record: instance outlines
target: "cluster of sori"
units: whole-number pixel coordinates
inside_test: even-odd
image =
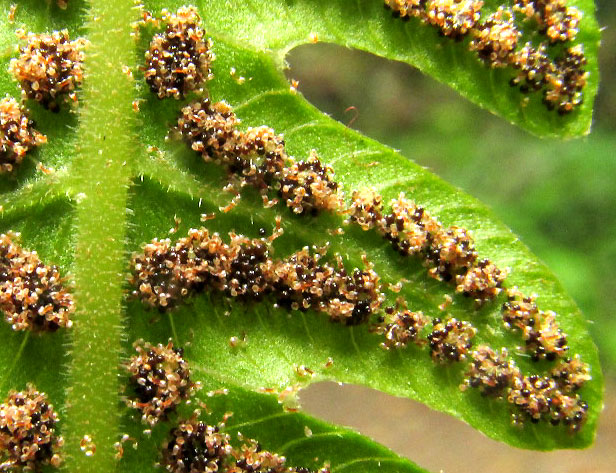
[[[522,294],[517,288],[507,290],[508,300],[502,306],[502,316],[506,327],[520,330],[525,341],[526,349],[531,355],[534,360],[546,359],[551,361],[565,356],[569,349],[566,334],[561,330],[557,321],[557,315],[551,311],[543,311],[538,308],[533,297]]]
[[[0,308],[4,313],[6,321],[11,324],[14,330],[55,331],[59,328],[69,328],[73,325],[70,317],[76,308],[72,295],[65,290],[58,269],[54,266],[48,266],[41,262],[36,252],[23,249],[15,240],[19,238],[19,234],[10,234],[0,234]]]
[[[372,313],[379,309],[384,298],[380,290],[379,278],[367,261],[363,270],[357,268],[348,273],[340,259],[336,266],[321,261],[322,253],[305,248],[282,260],[275,260],[270,257],[270,239],[250,239],[241,235],[231,234],[229,244],[225,243],[217,233],[211,234],[204,228],[190,230],[189,235],[173,244],[168,240],[155,240],[145,246],[143,254],[134,257],[132,283],[135,288],[134,295],[150,306],[163,310],[176,306],[180,299],[198,291],[209,290],[219,291],[231,297],[239,297],[250,300],[258,300],[267,295],[272,296],[278,304],[302,311],[311,309],[328,314],[331,320],[353,325],[367,321]]]
[[[515,408],[514,419],[519,422],[528,419],[534,423],[546,418],[554,425],[562,423],[574,431],[578,431],[586,420],[588,405],[575,393],[591,378],[588,366],[577,357],[564,359],[545,376],[535,375],[524,375],[509,358],[506,350],[502,349],[500,354],[487,346],[481,345],[471,354],[471,362],[462,390],[468,387],[477,388],[484,396],[503,397]]]
[[[46,143],[46,137],[34,129],[34,125],[33,121],[29,119],[27,112],[15,99],[8,96],[0,100],[0,174],[12,172],[22,161],[25,155],[29,150],[42,144]]]
[[[428,338],[432,359],[436,361],[443,362],[460,361],[465,359],[468,351],[472,346],[472,340],[478,331],[468,322],[464,321],[460,321],[454,318],[443,320],[436,318],[432,322],[433,326],[433,330],[429,333]]]
[[[78,100],[74,89],[82,83],[83,77],[84,48],[88,42],[82,38],[71,41],[67,30],[55,31],[50,34],[42,34],[26,33],[19,29],[17,33],[20,40],[25,43],[20,48],[19,57],[12,59],[9,65],[9,71],[20,84],[23,96],[41,103],[44,107],[54,111],[59,111],[59,101],[63,96],[67,96],[74,101]]]
[[[145,78],[150,88],[159,98],[172,97],[178,99],[183,97],[188,93],[196,90],[211,77],[210,65],[213,59],[210,40],[205,37],[205,32],[200,25],[201,21],[195,7],[181,7],[174,15],[166,10],[162,11],[162,20],[166,26],[164,33],[154,35],[149,48],[145,55],[146,64],[145,69]]]
[[[141,411],[143,422],[152,426],[162,420],[166,420],[169,413],[173,412],[180,403],[190,398],[199,385],[191,381],[188,363],[183,359],[183,349],[174,347],[171,341],[166,345],[159,344],[155,346],[138,339],[133,345],[138,354],[130,358],[126,368],[130,375],[131,387],[135,395],[127,400],[128,405]]]
[[[42,465],[49,464],[58,467],[61,462],[59,451],[63,444],[63,438],[56,434],[56,425],[58,421],[58,416],[44,393],[37,391],[34,386],[28,385],[25,391],[11,391],[4,403],[0,405],[0,454],[2,458],[0,470],[5,471],[14,469],[39,472]]]
[[[233,473],[329,473],[329,468],[321,468],[316,472],[307,468],[287,466],[285,457],[263,449],[256,440],[244,440],[240,448],[234,448],[231,444],[229,435],[222,432],[218,425],[210,425],[198,420],[199,413],[197,410],[191,419],[180,421],[179,425],[171,430],[170,435],[163,448],[161,465],[168,471],[172,473],[193,473],[210,472]]]
[[[418,345],[424,344],[426,340],[421,337],[421,333],[423,329],[429,322],[429,318],[425,316],[422,312],[414,312],[407,309],[397,310],[393,307],[387,307],[385,310],[385,316],[383,322],[377,326],[377,333],[381,333],[384,336],[385,340],[381,345],[384,349],[401,348],[405,347],[412,342]]]
[[[59,100],[66,94],[76,101],[75,88],[82,82],[83,76],[82,65],[86,41],[82,38],[71,42],[67,30],[45,34],[26,33],[22,30],[17,30],[17,36],[24,44],[20,48],[18,57],[10,60],[9,71],[19,83],[24,98],[37,100],[46,108],[55,111],[59,111]],[[27,110],[12,98],[6,97],[0,101],[0,174],[12,172],[21,162],[28,151],[46,142],[46,137],[35,130],[33,122],[29,119]]]
[[[548,36],[552,43],[561,42],[574,40],[578,32],[578,28],[582,15],[580,11],[574,7],[567,7],[567,0],[515,0],[514,6],[514,10],[521,13],[530,19],[534,19],[537,23],[540,33]]]
[[[287,154],[283,137],[267,126],[239,130],[239,121],[229,104],[202,98],[183,107],[173,132],[205,160],[224,167],[235,191],[246,185],[257,188],[268,206],[276,202],[270,198],[274,192],[296,214],[314,215],[323,210],[349,216],[348,220],[365,230],[376,229],[401,255],[419,257],[433,278],[455,284],[457,292],[473,299],[478,307],[493,300],[500,294],[508,271],[479,256],[470,232],[458,226],[447,227],[402,194],[391,202],[389,212],[384,211],[383,197],[371,188],[353,192],[350,206],[346,205],[332,171],[313,153],[306,161],[298,162]],[[201,290],[215,290],[230,296],[253,300],[272,297],[277,305],[296,310],[314,310],[328,314],[331,320],[353,325],[365,322],[380,311],[384,298],[380,291],[379,278],[369,263],[349,274],[340,260],[334,265],[323,262],[323,251],[305,248],[282,260],[269,258],[271,239],[251,239],[231,233],[229,243],[204,229],[194,230],[172,245],[171,240],[154,240],[145,246],[144,253],[134,257],[132,283],[135,288],[134,295],[150,306],[165,310],[176,306],[181,299]],[[545,94],[547,102],[562,103],[563,94],[572,97],[571,81],[584,80],[582,47],[570,48],[568,58],[557,61],[558,72],[566,75],[567,80],[558,81],[543,46],[536,50],[529,45],[517,52],[519,32],[516,28],[512,10],[501,8],[484,22],[480,22],[482,2],[477,1],[427,0],[387,1],[402,16],[417,16],[438,27],[444,35],[459,39],[471,34],[471,47],[494,68],[512,64],[521,71],[515,82],[537,90],[551,83]],[[443,363],[462,361],[468,357],[477,330],[468,322],[455,319],[433,319],[427,335],[421,335],[431,320],[422,313],[405,308],[388,308],[377,319],[374,331],[384,336],[383,349],[401,348],[413,343],[420,346],[428,345],[433,361]],[[538,376],[523,376],[511,361],[480,348],[474,355],[468,385],[481,388],[485,395],[508,395],[521,412],[538,419],[515,395],[515,385]],[[567,350],[566,342],[552,312],[534,311],[541,316],[522,320],[509,305],[513,299],[503,308],[505,321],[523,331],[527,348],[535,359],[553,359]],[[584,423],[571,408],[553,406],[570,406],[572,397],[560,397],[553,391],[550,412],[552,422],[557,416],[576,429]],[[563,379],[573,377],[564,367],[561,379],[558,392],[569,393],[562,387]],[[160,93],[153,88],[159,97],[184,95]],[[169,25],[176,23],[167,15],[166,20]],[[195,10],[186,9],[197,20]],[[538,68],[544,68],[543,75],[538,75]]]
[[[322,163],[314,152],[307,160],[298,162],[286,153],[284,139],[268,126],[262,126],[241,131],[237,127],[239,122],[230,106],[223,102],[211,103],[209,99],[203,99],[194,102],[183,108],[175,130],[176,134],[207,161],[212,161],[223,166],[231,178],[241,186],[249,185],[258,189],[267,203],[269,190],[274,190],[294,213],[314,215],[322,210],[331,211],[340,211],[344,206],[343,198],[333,177],[333,171]]]
[[[374,229],[390,242],[396,251],[405,256],[419,256],[429,268],[429,274],[436,279],[454,282],[456,286],[456,291],[474,299],[478,305],[493,299],[500,293],[507,271],[501,270],[487,259],[479,259],[472,236],[466,229],[456,226],[445,228],[423,208],[408,199],[402,194],[391,202],[391,212],[385,214],[381,196],[371,188],[353,192],[349,211],[351,221],[357,223],[365,230]]]
[[[457,40],[470,37],[469,48],[477,53],[481,60],[493,68],[510,66],[519,72],[511,81],[511,86],[519,86],[522,93],[543,90],[543,100],[548,109],[556,109],[561,114],[569,113],[583,101],[583,91],[589,74],[584,70],[586,60],[581,43],[565,49],[563,55],[553,61],[548,54],[545,42],[536,47],[529,42],[518,50],[518,42],[523,33],[515,23],[515,12],[520,13],[525,18],[532,19],[539,29],[539,33],[548,36],[548,45],[572,41],[576,38],[581,15],[577,8],[567,6],[565,0],[515,0],[513,10],[502,7],[482,21],[483,0],[385,0],[385,6],[393,11],[395,16],[405,19],[416,17],[422,21],[437,28],[442,35]]]

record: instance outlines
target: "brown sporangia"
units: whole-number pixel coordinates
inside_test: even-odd
[[[368,321],[371,315],[378,311],[384,299],[381,289],[380,278],[368,261],[364,258],[364,270],[357,268],[349,272],[339,257],[336,266],[321,261],[324,254],[318,251],[312,252],[306,247],[287,258],[269,263],[264,271],[269,282],[278,305],[297,310],[313,309],[328,314],[331,320],[349,325],[357,325]]]
[[[470,49],[476,51],[480,58],[492,67],[497,68],[506,67],[509,63],[509,58],[516,49],[521,32],[515,27],[513,11],[500,7],[499,10],[488,17],[485,22],[479,24],[472,31],[472,40],[469,45]]]
[[[566,393],[572,393],[577,391],[587,382],[591,379],[590,368],[587,363],[582,362],[578,354],[573,357],[566,358],[561,361],[550,371],[550,375],[556,382],[562,391]]]
[[[22,161],[28,151],[47,142],[46,137],[34,129],[34,123],[28,116],[27,110],[22,106],[13,98],[8,96],[0,100],[0,174],[12,172]]]
[[[287,461],[285,457],[270,451],[263,449],[258,441],[251,439],[243,442],[239,449],[234,449],[232,453],[234,460],[226,471],[229,473],[330,473],[329,467],[324,467],[316,471],[311,470],[307,468],[288,466]]]
[[[503,321],[507,327],[520,330],[525,341],[526,349],[531,355],[534,360],[544,359],[551,360],[565,356],[569,349],[566,335],[560,328],[554,312],[539,310],[535,302],[534,297],[526,296],[516,288],[507,290],[508,300],[503,304],[502,311]]]
[[[581,44],[565,48],[561,55],[553,59],[549,56],[547,46],[556,43],[570,43],[576,39],[582,14],[577,8],[567,6],[566,0],[516,0],[512,10],[503,6],[483,20],[482,15],[483,0],[384,0],[385,6],[393,11],[394,15],[403,19],[417,17],[424,23],[435,27],[441,35],[458,41],[470,35],[469,49],[476,52],[481,60],[490,67],[511,67],[519,72],[511,80],[511,86],[519,86],[523,93],[543,90],[543,102],[549,110],[556,109],[560,115],[569,113],[583,102],[583,91],[589,74],[584,69],[587,61]],[[538,33],[547,37],[547,41],[536,46],[529,43],[518,49],[518,41],[524,32],[515,24],[515,13],[529,20],[524,23],[527,29],[536,28]]]
[[[425,339],[421,337],[421,331],[431,321],[421,312],[414,312],[407,309],[397,310],[393,307],[387,307],[385,310],[385,320],[377,328],[377,333],[381,333],[386,340],[380,345],[385,349],[399,348],[406,347],[410,342],[420,345],[425,343]]]
[[[0,309],[4,312],[5,320],[17,331],[25,330],[54,332],[59,328],[68,328],[72,326],[71,316],[75,310],[75,304],[72,296],[66,289],[57,267],[44,264],[35,251],[29,251],[24,249],[16,242],[19,238],[19,234],[9,233],[0,235]]]
[[[225,466],[230,459],[232,451],[229,434],[221,433],[219,427],[210,425],[198,420],[198,412],[191,419],[180,421],[179,425],[171,430],[169,437],[163,446],[161,465],[170,473],[193,473],[225,471]]]
[[[552,43],[570,41],[574,40],[578,32],[579,23],[582,17],[582,13],[575,7],[567,7],[567,0],[515,0],[514,6],[514,10],[525,16],[526,18],[535,20],[540,33],[546,35]]]
[[[231,297],[239,297],[251,300],[259,300],[266,295],[273,297],[277,304],[300,310],[311,309],[328,314],[331,320],[353,325],[367,321],[371,314],[378,310],[384,298],[380,290],[380,278],[366,260],[364,270],[357,268],[349,272],[339,258],[336,266],[320,261],[323,255],[305,248],[285,259],[275,260],[270,257],[270,239],[252,239],[232,233],[229,244],[225,243],[217,233],[211,234],[206,228],[189,230],[189,235],[173,244],[168,240],[155,240],[145,246],[143,254],[134,257],[132,283],[135,288],[133,294],[148,305],[164,310],[175,306],[182,299],[195,292],[207,290],[219,291]]]
[[[212,161],[223,166],[232,182],[238,187],[249,185],[259,190],[265,202],[270,202],[268,195],[271,191],[276,193],[294,213],[315,215],[322,211],[336,212],[345,210],[343,197],[334,178],[332,169],[322,163],[314,151],[307,160],[298,162],[287,154],[283,137],[275,133],[270,127],[262,126],[241,131],[237,128],[239,122],[229,105],[224,102],[213,103],[208,99],[201,99],[190,104],[183,108],[174,132],[207,161]]]
[[[575,392],[591,379],[588,366],[577,358],[564,360],[546,376],[536,375],[524,375],[507,353],[504,347],[499,354],[487,345],[480,345],[471,355],[471,362],[461,389],[465,390],[469,387],[479,389],[482,395],[507,399],[514,409],[513,417],[514,422],[521,423],[527,420],[536,423],[543,419],[555,425],[562,423],[572,431],[578,431],[586,420],[588,405]]]
[[[22,94],[27,98],[35,100],[52,111],[58,111],[62,100],[67,96],[74,101],[78,100],[75,91],[83,80],[83,69],[82,64],[85,57],[84,50],[87,44],[87,40],[80,38],[71,41],[67,30],[55,31],[50,34],[46,33],[41,34],[27,33],[22,30],[18,30],[17,35],[22,44],[19,50],[19,57],[11,60],[9,66],[9,71],[19,83],[22,89]]]
[[[500,293],[508,271],[499,269],[495,264],[486,259],[480,259],[475,247],[474,240],[469,231],[461,227],[454,226],[446,228],[422,207],[417,205],[402,193],[390,203],[391,210],[388,214],[383,209],[382,198],[375,190],[369,188],[353,192],[348,212],[350,221],[359,225],[365,230],[374,229],[392,244],[393,248],[402,255],[419,257],[428,268],[428,274],[435,279],[450,281],[456,284],[456,291],[474,299],[478,306],[492,300]]]
[[[297,214],[308,214],[315,215],[321,210],[336,212],[344,208],[343,196],[338,192],[338,184],[333,179],[333,170],[321,162],[316,153],[312,152],[309,158],[305,161],[296,162],[282,170],[283,176],[280,183],[280,194],[290,209]]]
[[[241,134],[237,127],[239,122],[231,106],[224,102],[213,103],[207,98],[193,102],[182,108],[175,130],[180,137],[195,151],[199,153],[205,161],[212,161],[225,167],[231,166],[234,156],[238,155],[238,148],[241,138]]]
[[[467,372],[465,376],[465,382],[462,388],[470,387],[479,389],[482,395],[494,397],[502,397],[509,389],[513,384],[515,379],[522,376],[520,371],[512,360],[508,358],[508,351],[503,347],[499,354],[490,347],[486,345],[480,345],[471,353],[470,357],[471,361]]]
[[[1,471],[14,470],[40,471],[43,465],[50,464],[55,467],[60,466],[61,461],[60,450],[63,445],[63,438],[56,433],[57,428],[58,416],[53,407],[48,401],[46,394],[38,391],[34,386],[29,384],[25,391],[10,391],[7,398],[0,406],[0,453],[2,460],[0,467]]]
[[[533,375],[516,378],[507,398],[509,402],[513,404],[519,412],[514,416],[514,420],[521,421],[528,419],[535,424],[543,418],[547,418],[553,425],[557,425],[561,422],[571,430],[576,431],[582,427],[587,417],[588,404],[576,394],[571,395],[563,393],[560,389],[557,382],[551,377]]]
[[[456,40],[460,40],[476,25],[480,18],[483,4],[483,0],[428,0],[425,18],[428,23],[439,28],[439,31],[444,35]]]
[[[394,15],[405,20],[411,17],[424,17],[425,13],[425,6],[428,0],[385,0],[385,6],[393,11]]]
[[[194,6],[179,8],[175,15],[166,10],[162,11],[162,20],[166,27],[163,33],[154,35],[152,39],[148,50],[145,54],[145,78],[150,88],[159,98],[172,97],[180,99],[190,92],[197,90],[211,77],[210,65],[213,59],[213,55],[211,51],[211,41],[205,37],[205,32],[201,26],[201,20]]]
[[[474,244],[474,240],[469,231],[460,227],[454,226],[446,229],[441,229],[429,235],[430,239],[426,253],[427,259],[431,267],[428,274],[435,278],[449,281],[455,278],[455,276],[466,272],[475,265],[478,255]]]
[[[173,428],[163,446],[161,464],[169,473],[199,473],[208,472],[241,473],[329,473],[329,468],[325,467],[315,471],[302,467],[288,466],[285,457],[265,449],[256,440],[246,439],[238,432],[238,436],[242,443],[238,449],[231,445],[231,436],[221,431],[225,424],[211,425],[199,420],[200,411],[196,411],[190,419],[180,421],[179,425]]]
[[[375,228],[379,223],[383,217],[383,198],[374,188],[364,188],[362,189],[353,191],[350,206],[348,210],[350,221],[359,225],[364,230],[369,230]]]
[[[487,259],[482,259],[476,265],[468,269],[464,274],[460,274],[456,276],[456,291],[474,299],[477,305],[482,305],[484,302],[495,299],[502,290],[502,285],[507,275],[508,271],[499,269],[496,265]]]
[[[431,353],[432,359],[439,362],[455,362],[464,360],[469,350],[472,346],[472,340],[478,331],[468,322],[464,321],[460,321],[454,318],[443,320],[436,318],[432,322],[433,328],[427,337]]]
[[[171,341],[166,345],[152,345],[141,340],[137,340],[133,345],[137,353],[129,361],[126,368],[130,376],[130,383],[134,396],[128,397],[128,405],[141,411],[143,422],[151,426],[155,425],[161,420],[166,420],[169,413],[173,412],[180,403],[190,398],[199,385],[191,381],[189,366],[183,356],[183,349],[174,347]]]

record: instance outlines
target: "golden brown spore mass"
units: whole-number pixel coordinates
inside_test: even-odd
[[[229,170],[234,174],[240,176],[240,180],[258,189],[262,194],[266,194],[269,188],[279,188],[284,175],[285,167],[294,161],[286,154],[284,138],[271,128],[266,126],[250,128],[241,134],[238,147],[239,156],[234,166]]]
[[[513,288],[508,291],[508,301],[504,303],[502,310],[503,319],[507,327],[519,329],[522,333],[527,350],[534,360],[546,359],[551,360],[565,356],[569,349],[566,335],[560,328],[554,312],[539,310],[533,298],[523,295],[517,288]]]
[[[572,431],[580,430],[586,419],[588,406],[575,392],[591,379],[588,366],[576,358],[564,360],[551,371],[548,376],[534,374],[525,376],[502,348],[500,354],[487,345],[481,345],[471,354],[471,362],[461,389],[478,388],[483,396],[504,397],[515,409],[513,416],[514,422],[521,423],[527,420],[536,423],[543,419],[554,425],[562,423]]]
[[[412,342],[418,344],[424,343],[424,339],[420,337],[422,329],[429,323],[429,319],[421,312],[414,312],[407,309],[397,311],[392,307],[385,308],[386,321],[378,327],[377,332],[382,334],[386,340],[380,345],[387,350],[394,348],[396,349],[405,347]]]
[[[329,473],[329,468],[325,467],[314,472],[308,468],[288,466],[285,457],[265,449],[255,440],[250,439],[244,440],[242,433],[237,433],[242,443],[239,448],[234,448],[231,444],[231,439],[229,435],[220,431],[224,424],[214,426],[198,420],[199,414],[197,410],[191,419],[180,422],[178,426],[171,430],[169,437],[163,446],[161,465],[170,473],[203,473],[207,472],[236,473]]]
[[[508,358],[508,354],[506,349],[502,348],[500,353],[495,352],[492,348],[486,345],[480,345],[471,353],[471,362],[468,370],[465,376],[465,383],[463,387],[470,387],[479,389],[482,395],[493,397],[501,397],[505,395],[516,379],[522,376],[520,371],[512,360]]]
[[[48,464],[57,467],[62,463],[59,451],[63,444],[63,438],[56,434],[56,425],[59,419],[52,405],[48,402],[46,394],[40,392],[32,385],[28,385],[25,391],[11,391],[4,403],[0,405],[0,453],[2,460],[0,467],[1,471],[14,470],[40,471],[41,466]]]
[[[402,192],[398,198],[391,201],[391,213],[384,213],[381,196],[371,188],[352,192],[351,204],[347,211],[350,221],[358,224],[364,230],[374,229],[392,243],[393,248],[404,256],[419,256],[429,269],[427,274],[436,279],[455,282],[457,292],[473,298],[480,305],[493,299],[499,294],[507,273],[486,259],[478,260],[478,254],[471,233],[464,228],[455,226],[445,228],[423,208],[408,200]]]
[[[501,270],[494,264],[486,259],[484,259],[478,262],[476,266],[470,268],[466,273],[456,276],[456,291],[474,299],[477,305],[481,305],[488,301],[495,299],[502,292],[502,285],[507,275],[507,271]]]
[[[428,0],[426,19],[432,25],[438,27],[441,33],[454,39],[462,39],[476,24],[480,18],[483,1],[473,0]]]
[[[229,165],[238,152],[237,148],[240,142],[241,134],[236,128],[239,122],[230,105],[225,102],[212,103],[209,99],[205,98],[191,103],[182,109],[175,131],[192,149],[200,154],[207,161],[213,161],[221,165]]]
[[[249,129],[244,132],[237,129],[239,122],[230,106],[224,102],[211,103],[209,99],[201,99],[183,108],[175,130],[178,135],[207,161],[211,161],[224,167],[231,179],[239,182],[240,186],[250,185],[256,188],[264,194],[281,179],[283,169],[290,159],[286,153],[282,136],[277,134],[269,127],[263,126]]]
[[[559,114],[567,114],[583,102],[583,90],[586,85],[589,74],[584,68],[587,62],[582,45],[578,45],[565,50],[565,55],[558,58],[553,63],[547,56],[547,51],[545,45],[540,45],[537,49],[528,42],[523,48],[511,55],[512,66],[520,72],[510,82],[512,86],[519,86],[523,92],[543,89],[543,100],[548,109],[556,109]]]
[[[171,341],[166,345],[159,344],[155,346],[140,340],[133,345],[138,355],[132,356],[127,366],[127,370],[131,377],[131,386],[136,396],[128,400],[129,406],[140,410],[142,414],[142,421],[152,426],[167,418],[169,413],[174,411],[181,402],[189,399],[198,386],[191,381],[188,363],[183,359],[183,349],[174,347]]]
[[[351,204],[348,211],[350,221],[356,223],[364,230],[368,230],[376,227],[383,218],[383,206],[382,197],[375,189],[369,188],[364,188],[359,190],[353,191],[351,199]]]
[[[582,15],[580,11],[574,7],[567,7],[567,0],[515,0],[514,6],[514,10],[521,13],[528,18],[532,18],[536,21],[541,33],[547,35],[551,42],[562,42],[574,40],[578,32],[578,28]]]
[[[263,449],[259,443],[255,440],[248,440],[238,450],[234,450],[232,454],[235,460],[226,471],[228,473],[314,473],[307,468],[287,466],[285,457]],[[320,468],[317,473],[329,473],[329,467]]]
[[[472,340],[478,331],[468,322],[464,321],[459,321],[454,318],[443,321],[435,317],[433,321],[433,331],[427,336],[433,360],[441,362],[451,362],[464,360],[468,351],[472,346]]]
[[[512,11],[508,9],[500,8],[499,10],[488,17],[485,22],[478,24],[472,31],[473,38],[469,46],[471,50],[477,51],[479,57],[491,67],[498,68],[507,67],[510,63],[510,58],[517,46],[518,40],[521,35],[514,23],[514,17]]]
[[[231,244],[226,244],[217,233],[210,234],[208,229],[190,229],[188,236],[179,240],[174,245],[168,240],[154,240],[145,246],[143,255],[134,256],[132,284],[137,287],[133,294],[151,306],[164,310],[172,308],[195,291],[206,290],[217,290],[233,297],[243,296],[256,298],[266,291],[267,285],[260,272],[260,265],[268,259],[268,244],[263,240],[252,240],[231,233]]]
[[[194,417],[181,423],[170,431],[170,437],[163,446],[161,464],[169,473],[196,473],[224,471],[232,452],[229,435],[221,432],[218,426],[210,426]]]
[[[55,331],[59,328],[69,328],[73,325],[70,318],[75,309],[73,297],[64,287],[58,269],[54,266],[47,266],[41,262],[36,252],[32,252],[25,250],[14,241],[19,238],[19,234],[10,234],[0,234],[0,308],[4,313],[6,321],[11,324],[14,330]]]
[[[315,215],[322,211],[341,212],[345,210],[343,197],[334,178],[332,169],[321,162],[314,151],[307,160],[297,162],[286,153],[284,138],[266,125],[242,131],[237,129],[238,121],[230,106],[223,102],[212,104],[207,98],[193,103],[183,108],[175,130],[178,135],[207,161],[213,161],[224,167],[231,181],[242,186],[249,185],[259,190],[265,202],[270,202],[268,196],[269,192],[276,192],[294,213],[299,214]]]
[[[537,423],[543,418],[547,418],[553,425],[557,425],[561,422],[572,431],[576,431],[580,429],[586,420],[588,408],[588,404],[577,395],[564,394],[559,388],[555,380],[550,377],[533,375],[515,378],[513,385],[508,395],[508,401],[518,409],[519,413],[516,417],[518,421],[524,421],[527,417],[532,423]]]
[[[392,200],[391,205],[391,213],[384,216],[377,224],[378,231],[387,239],[391,242],[395,250],[404,255],[424,255],[434,235],[441,230],[441,225],[436,219],[432,218],[426,210],[407,199],[402,192],[397,199]]]
[[[547,86],[544,96],[544,101],[549,109],[556,109],[559,114],[567,114],[583,102],[583,96],[582,91],[586,84],[589,74],[584,68],[587,63],[582,46],[578,45],[567,49],[565,55],[557,59],[555,65],[555,70],[546,75]]]
[[[385,6],[393,11],[394,15],[403,19],[407,19],[411,17],[425,17],[425,7],[427,0],[385,0]]]
[[[205,38],[205,32],[200,25],[201,20],[194,6],[180,8],[175,15],[163,9],[162,18],[166,26],[165,32],[154,36],[150,44],[149,50],[145,54],[146,65],[145,78],[152,92],[162,99],[168,97],[179,99],[183,97],[188,93],[196,90],[211,78],[210,65],[213,59],[211,40]]]
[[[430,235],[432,237],[429,245],[427,249],[427,260],[432,267],[429,271],[430,276],[447,281],[454,279],[456,275],[463,274],[473,267],[478,255],[474,245],[474,241],[472,236],[469,231],[460,227],[454,226],[449,228],[440,230]]]
[[[57,31],[47,34],[26,33],[22,30],[18,30],[17,34],[19,39],[26,43],[19,49],[19,57],[11,60],[9,67],[9,71],[20,84],[25,97],[38,101],[46,108],[58,112],[61,99],[66,95],[75,102],[77,98],[74,90],[83,82],[83,71],[82,64],[85,57],[84,49],[87,43],[85,39],[81,38],[71,41],[67,30]]]
[[[579,355],[576,355],[572,358],[566,358],[550,371],[550,375],[556,382],[562,391],[566,393],[572,393],[578,390],[592,378],[590,374],[590,368],[588,364],[581,361]]]
[[[343,197],[339,191],[337,182],[333,180],[333,170],[321,162],[316,153],[312,152],[310,157],[305,161],[301,161],[283,169],[283,176],[280,183],[280,195],[292,211],[297,214],[317,215],[322,210],[337,212],[344,209]]]
[[[380,278],[366,260],[364,270],[356,268],[349,273],[340,260],[336,266],[320,262],[322,255],[318,253],[314,255],[306,248],[283,260],[273,260],[269,254],[270,241],[266,239],[251,239],[235,234],[230,234],[231,241],[228,245],[216,234],[211,234],[205,229],[191,229],[188,236],[173,244],[168,240],[156,240],[145,246],[143,255],[134,256],[132,284],[136,288],[133,294],[148,305],[164,310],[174,307],[182,299],[195,292],[205,290],[215,290],[232,297],[239,297],[249,300],[259,300],[266,295],[271,295],[278,303],[296,310],[306,310],[310,308],[328,314],[332,321],[339,321],[352,325],[364,322],[379,309],[384,297],[380,291]]]
[[[306,247],[287,258],[271,264],[264,272],[269,281],[278,304],[296,310],[306,310],[311,308],[328,314],[332,321],[345,323],[347,325],[357,325],[368,321],[371,315],[379,310],[384,298],[380,290],[380,278],[367,260],[364,261],[365,269],[356,268],[349,273],[339,258],[337,267],[320,261],[323,255],[317,252],[314,254]]]
[[[24,107],[20,106],[18,102],[13,98],[8,96],[0,100],[0,174],[12,172],[22,161],[26,153],[30,150],[47,142],[46,137],[34,129],[34,123],[29,118]]]

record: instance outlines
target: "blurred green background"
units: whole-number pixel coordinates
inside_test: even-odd
[[[390,62],[365,53],[325,44],[308,45],[293,50],[288,58],[289,77],[299,81],[299,91],[313,104],[336,119],[388,145],[489,205],[558,276],[591,322],[591,329],[600,350],[604,369],[609,376],[616,377],[616,223],[616,91],[612,88],[616,80],[616,3],[612,0],[598,0],[597,16],[604,27],[600,57],[601,87],[596,103],[593,130],[587,138],[569,141],[539,139],[524,132],[461,98],[453,91],[406,65]]]

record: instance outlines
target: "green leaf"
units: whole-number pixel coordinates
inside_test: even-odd
[[[506,283],[538,296],[539,307],[559,313],[559,324],[569,336],[570,349],[591,366],[593,379],[579,393],[590,405],[587,423],[578,434],[545,423],[512,427],[508,403],[461,391],[465,364],[440,366],[431,361],[427,347],[385,351],[379,347],[381,338],[365,326],[351,327],[330,323],[322,314],[274,309],[271,300],[255,303],[229,301],[216,294],[199,295],[166,316],[147,310],[139,301],[126,299],[130,255],[154,238],[164,238],[179,221],[173,239],[200,225],[202,213],[218,214],[206,227],[223,235],[232,230],[255,237],[261,228],[272,229],[276,215],[282,215],[285,234],[275,242],[276,256],[284,257],[305,245],[329,245],[329,256],[340,253],[349,266],[360,266],[365,252],[386,284],[408,279],[399,294],[386,293],[390,305],[401,295],[412,309],[433,316],[444,315],[438,307],[453,290],[451,285],[431,279],[419,261],[401,258],[379,235],[346,225],[343,236],[330,232],[343,224],[343,217],[325,214],[318,217],[298,217],[281,205],[265,210],[257,194],[246,188],[239,205],[229,213],[218,212],[233,196],[222,191],[226,181],[221,171],[173,139],[165,139],[185,101],[158,100],[148,89],[139,70],[149,39],[133,40],[129,20],[139,17],[131,2],[123,0],[70,1],[67,11],[34,0],[20,3],[13,25],[6,20],[10,2],[2,2],[0,42],[6,52],[2,67],[13,57],[14,29],[20,25],[37,32],[67,27],[73,37],[85,33],[92,44],[87,50],[87,74],[76,114],[66,110],[56,115],[35,103],[27,102],[38,128],[48,136],[49,144],[30,154],[14,176],[0,176],[0,231],[21,231],[21,244],[69,276],[77,304],[74,327],[66,333],[24,336],[0,325],[0,379],[4,393],[33,381],[61,409],[67,471],[138,471],[156,461],[156,450],[166,429],[159,427],[150,440],[143,439],[135,415],[120,402],[126,379],[119,365],[131,352],[130,343],[141,337],[154,344],[172,338],[185,349],[196,380],[204,382],[204,392],[221,386],[231,389],[230,397],[201,398],[214,409],[213,422],[227,409],[236,413],[228,429],[242,423],[241,431],[300,465],[319,466],[311,459],[330,460],[333,470],[354,466],[371,472],[382,458],[387,470],[414,471],[418,469],[360,437],[297,414],[285,414],[260,387],[283,393],[322,379],[364,384],[398,396],[411,398],[462,419],[489,436],[518,447],[537,449],[582,448],[592,443],[601,406],[602,374],[583,316],[552,275],[484,206],[390,149],[331,120],[292,91],[282,72],[285,52],[315,31],[319,38],[366,49],[387,57],[410,61],[488,107],[538,134],[576,135],[587,131],[596,83],[596,32],[591,1],[575,3],[587,13],[579,36],[590,39],[586,48],[591,72],[586,101],[581,110],[563,118],[532,104],[522,114],[513,93],[480,92],[481,84],[492,83],[497,91],[507,80],[473,62],[462,46],[438,38],[432,31],[416,24],[416,39],[407,39],[414,22],[402,26],[383,12],[379,1],[358,3],[293,1],[277,2],[200,2],[199,6],[217,55],[208,89],[213,101],[225,100],[233,106],[244,127],[267,125],[284,134],[288,153],[303,160],[313,148],[332,167],[347,194],[361,186],[374,185],[388,202],[402,190],[446,224],[473,229],[479,254],[513,270]],[[475,342],[508,348],[525,372],[545,372],[551,367],[546,361],[535,365],[519,352],[520,336],[503,328],[499,300],[478,310],[465,297],[455,296],[446,314],[471,322],[480,330]],[[125,429],[139,437],[140,449],[117,463],[114,444]],[[0,91],[18,97],[18,87],[6,73],[0,74]],[[85,434],[94,438],[97,454],[86,458],[79,445]],[[173,11],[182,2],[145,2],[157,14],[163,5]],[[246,343],[233,349],[228,340],[245,334]],[[302,440],[304,424],[312,430],[314,440]],[[315,372],[310,378],[297,373],[302,365]],[[455,57],[459,62],[454,73],[445,65]],[[133,112],[132,101],[141,98],[140,113]],[[256,420],[273,415],[265,424]],[[122,66],[132,69],[133,80]]]

